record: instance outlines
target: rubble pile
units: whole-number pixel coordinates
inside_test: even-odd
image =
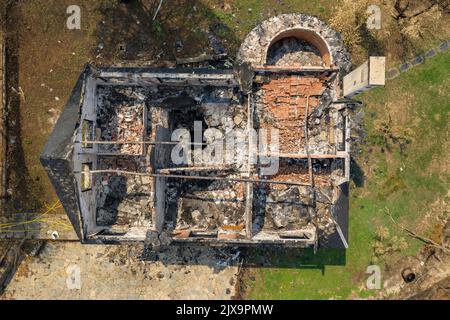
[[[138,105],[122,105],[117,109],[118,125],[118,141],[144,141],[144,134],[143,111],[145,107],[143,103]],[[135,155],[142,154],[143,150],[143,144],[123,144],[121,148],[120,153],[125,154],[133,154]]]
[[[268,82],[263,84],[256,94],[256,111],[257,123],[260,127],[268,130],[270,136],[271,128],[275,128],[279,130],[279,139],[280,143],[279,148],[280,153],[291,153],[295,154],[305,152],[305,125],[306,107],[308,104],[308,113],[311,114],[318,108],[321,102],[319,97],[324,91],[324,82],[316,77],[282,76],[275,76]]]
[[[216,88],[207,92],[201,97],[195,99],[200,100],[192,107],[181,109],[172,109],[170,117],[171,124],[170,126],[173,130],[181,128],[189,130],[191,137],[191,141],[194,142],[194,121],[201,122],[203,142],[207,144],[220,143],[222,140],[224,148],[226,146],[225,141],[234,141],[234,143],[238,143],[236,135],[241,134],[244,145],[247,137],[246,131],[247,121],[247,108],[241,105],[238,97],[232,88]],[[222,162],[235,167],[240,168],[245,162],[240,156],[239,149],[235,148],[230,144],[229,150],[224,150]],[[191,152],[192,162],[196,165],[208,165],[204,159],[194,158],[198,154]],[[204,132],[208,129],[216,129],[215,133],[219,133],[219,136],[209,136]],[[233,158],[237,161],[228,161]],[[227,155],[225,151],[232,153]],[[210,130],[209,133],[214,133]]]
[[[307,204],[311,201],[308,199],[301,199],[308,197],[308,194],[300,194],[300,188],[296,187],[289,187],[282,191],[274,190],[270,190],[267,195],[266,200],[266,220],[264,226],[265,229],[274,230],[278,229],[289,230],[297,230],[306,226],[310,219]],[[302,202],[302,200],[306,200],[306,202]]]
[[[294,37],[288,37],[277,42],[270,47],[267,54],[267,64],[270,65],[295,68],[296,67],[325,66],[322,58],[318,49],[309,44],[308,42],[300,40]]]
[[[96,176],[96,189],[97,209],[96,216],[97,224],[103,226],[138,227],[148,227],[152,225],[153,182],[153,178],[145,176],[121,175],[113,173],[101,174]],[[118,158],[107,157],[99,159],[99,168],[103,169],[133,171],[134,172],[141,170],[143,172],[146,165],[145,159],[131,159],[127,157]]]
[[[285,168],[280,168],[279,173],[273,176],[273,179],[280,181],[304,183],[309,183],[309,172],[307,169],[295,167],[291,169],[290,167],[283,167]],[[320,171],[313,170],[314,174],[314,183],[319,186],[330,185],[331,183],[330,177],[328,172]],[[276,185],[272,188],[277,189],[283,189],[282,185]]]
[[[224,181],[191,181],[169,180],[168,187],[168,208],[168,212],[172,219],[173,225],[176,230],[207,230],[216,231],[225,226],[238,226],[243,228],[244,224],[245,202],[244,183],[232,183]]]
[[[107,122],[101,126],[101,139],[104,141],[144,141],[144,135],[143,110],[145,106],[142,104],[133,105],[121,104],[115,107],[115,112],[108,115]],[[133,155],[140,155],[143,151],[143,144],[128,144],[109,145],[100,145],[100,150],[106,152],[110,152]]]
[[[335,147],[330,142],[330,123],[328,114],[320,114],[320,116],[311,117],[310,121],[308,121],[308,130],[309,144],[310,148],[313,148],[315,154],[331,154],[335,152]]]
[[[146,108],[144,101],[146,96],[144,90],[137,88],[112,88],[100,87],[98,90],[97,117],[97,126],[100,130],[100,140],[105,141],[141,141],[145,140],[145,126],[148,119],[144,119]],[[99,144],[99,151],[102,153],[114,153],[121,154],[138,155],[142,154],[144,149],[142,144],[128,144]]]
[[[309,183],[309,169],[307,163],[307,159],[292,159],[284,160],[280,159],[279,168],[277,174],[271,176],[271,179],[279,181],[293,182],[304,183]],[[329,186],[331,183],[331,165],[326,161],[313,161],[313,173],[314,181],[315,185],[320,186]],[[280,189],[284,188],[284,185],[274,185],[273,188]]]
[[[299,76],[294,75],[290,76],[278,76],[272,77],[268,83],[264,83],[261,88],[263,91],[263,101],[268,107],[270,112],[276,114],[273,116],[284,117],[296,115],[298,116],[306,114],[296,114],[288,109],[279,110],[280,107],[284,106],[285,108],[306,107],[307,102],[307,98],[309,95],[309,112],[312,112],[319,104],[318,96],[322,95],[324,88],[324,83],[320,78],[309,76]]]
[[[151,227],[151,218],[152,204],[151,200],[152,192],[152,184],[150,179],[142,179],[142,177],[130,176],[111,175],[99,177],[100,183],[97,189],[97,213],[96,217],[98,225],[103,226],[112,226],[112,225],[124,227]]]
[[[215,128],[221,130],[225,134],[231,134],[233,130],[238,129],[245,129],[247,124],[247,110],[240,105],[232,104],[231,105],[231,101],[229,106],[225,107],[221,104],[205,103],[201,105],[200,109],[203,113],[205,122],[208,128]]]
[[[241,150],[238,146],[239,143],[244,146],[247,142],[248,135],[246,130],[247,124],[247,109],[233,101],[229,106],[224,108],[223,106],[216,104],[202,104],[202,109],[204,113],[204,119],[208,128],[218,129],[221,133],[221,137],[224,143],[223,145],[225,149],[223,153],[224,163],[230,165],[230,159],[232,159],[232,166],[238,169],[246,165],[247,161],[242,155]],[[208,143],[213,143],[218,141],[206,137],[205,142]],[[227,145],[228,141],[231,145]]]
[[[335,225],[331,215],[332,199],[332,187],[320,187],[315,189],[316,202],[315,203],[315,210],[317,217],[314,216],[314,211],[309,212],[313,204],[313,192],[311,187],[305,186],[285,186],[281,189],[273,188],[267,185],[256,188],[254,194],[254,209],[253,230],[256,234],[261,231],[288,231],[301,230],[317,222],[319,229],[324,236],[329,236],[335,232]]]
[[[323,237],[328,237],[336,232],[336,226],[332,217],[331,212],[331,205],[318,202],[317,201],[316,206],[317,222],[319,227],[318,227]]]
[[[187,194],[178,200],[178,217],[176,229],[180,230],[184,229],[197,230],[217,230],[223,226],[244,226],[244,214],[243,202],[232,199],[221,199],[213,198],[213,193],[210,193],[212,198],[196,198],[196,193],[192,194]]]
[[[322,235],[327,237],[331,235],[336,232],[336,227],[334,221],[332,217],[331,207],[333,203],[333,188],[330,186],[322,186],[315,189],[315,193],[316,205],[315,209],[317,216],[317,222]]]

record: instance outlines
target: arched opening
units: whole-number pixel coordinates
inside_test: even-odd
[[[281,67],[325,67],[329,68],[331,65],[331,58],[328,46],[324,39],[314,31],[306,29],[292,29],[283,32],[274,37],[269,46],[266,55],[266,64]]]

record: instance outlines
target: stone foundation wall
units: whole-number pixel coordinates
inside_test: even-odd
[[[345,75],[351,68],[350,57],[343,43],[341,35],[332,29],[318,18],[303,14],[283,14],[271,18],[263,22],[252,30],[247,36],[241,46],[237,55],[237,59],[241,62],[247,62],[254,68],[258,66],[262,66],[266,64],[267,54],[269,47],[277,40],[284,38],[283,34],[293,36],[296,30],[305,33],[314,34],[314,38],[310,42],[317,47],[319,42],[324,42],[328,50],[330,63],[330,67],[338,67]],[[316,48],[320,50],[322,55],[325,48]]]

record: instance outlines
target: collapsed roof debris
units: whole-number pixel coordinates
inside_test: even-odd
[[[276,66],[296,67],[305,66],[309,67],[312,66],[324,66],[324,64],[321,56],[319,50],[305,41],[300,40],[294,37],[289,37],[281,40],[270,47],[267,54],[268,64]]]
[[[210,69],[95,68],[88,66],[82,74],[41,158],[81,241],[88,243],[144,241],[156,248],[173,244],[208,244],[216,246],[238,246],[268,244],[301,247],[314,246],[347,247],[348,187],[350,163],[349,122],[346,103],[341,101],[341,77],[349,71],[349,57],[339,35],[316,18],[301,14],[290,14],[271,18],[252,30],[241,46],[234,70]],[[181,61],[181,64],[203,62],[203,58]]]

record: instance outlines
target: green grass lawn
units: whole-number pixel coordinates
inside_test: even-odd
[[[364,289],[367,276],[365,272],[368,265],[372,264],[374,252],[373,245],[377,237],[377,229],[383,225],[388,231],[390,235],[382,242],[385,250],[389,245],[389,241],[393,243],[392,251],[378,257],[376,264],[383,265],[403,255],[414,254],[421,247],[421,242],[408,237],[392,223],[386,212],[390,212],[399,223],[431,238],[439,217],[445,214],[445,210],[434,204],[440,199],[448,203],[448,194],[450,178],[448,167],[449,130],[448,126],[450,110],[448,90],[450,83],[450,52],[446,52],[387,83],[386,87],[377,89],[355,97],[365,102],[363,107],[365,130],[367,135],[360,154],[355,159],[364,175],[364,184],[351,183],[349,247],[345,255],[345,265],[326,265],[319,268],[306,268],[307,260],[311,258],[311,252],[295,256],[276,254],[270,255],[271,261],[287,259],[286,267],[252,269],[250,277],[243,277],[247,288],[247,298],[262,299],[337,299],[367,297],[375,293]],[[397,244],[402,238],[407,248],[398,248]],[[322,254],[319,250],[319,255],[330,256],[328,251]],[[320,256],[316,262],[320,263]]]

